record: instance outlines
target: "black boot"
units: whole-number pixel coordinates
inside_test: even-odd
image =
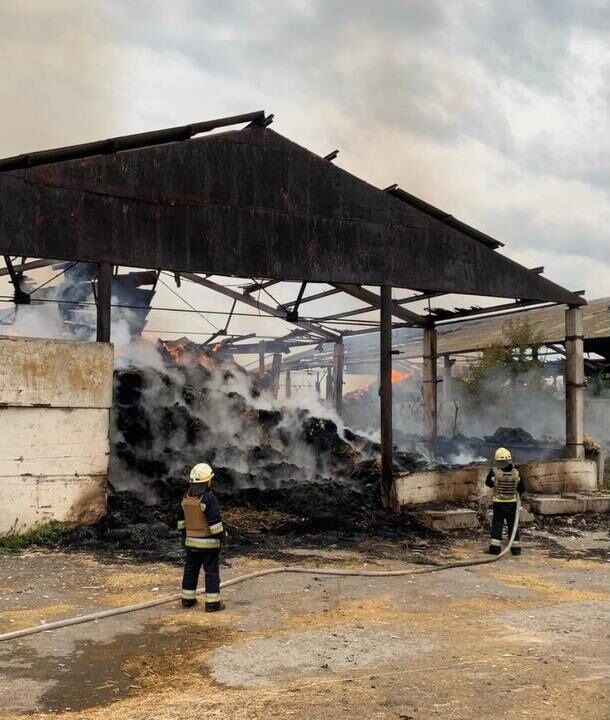
[[[224,610],[225,606],[223,602],[219,601],[215,602],[205,602],[205,612],[216,612]]]
[[[521,555],[522,549],[521,547],[511,547],[511,551],[512,555],[517,556]]]
[[[490,545],[488,550],[489,554],[495,555],[499,555],[501,552],[501,547],[499,546],[494,545]]]
[[[197,599],[182,599],[181,602],[183,608],[189,608],[194,606],[198,603]]]

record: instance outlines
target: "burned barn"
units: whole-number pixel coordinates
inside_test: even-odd
[[[565,379],[565,458],[583,460],[583,297],[544,278],[540,269],[527,269],[498,252],[503,244],[396,186],[379,189],[333,164],[336,153],[322,157],[270,129],[272,116],[256,113],[18,156],[0,160],[0,244],[13,287],[15,308],[48,301],[57,303],[73,343],[62,341],[63,362],[50,365],[37,347],[29,354],[23,351],[24,338],[0,337],[0,351],[7,360],[2,368],[0,423],[3,438],[27,413],[37,423],[46,412],[74,413],[91,380],[84,372],[72,373],[72,355],[94,340],[102,355],[111,340],[111,322],[122,308],[129,333],[136,336],[144,329],[161,273],[170,273],[177,282],[204,287],[232,300],[232,311],[242,305],[291,325],[290,333],[271,338],[229,335],[228,324],[200,343],[167,341],[159,347],[173,369],[145,374],[120,369],[115,380],[114,410],[124,438],[115,444],[116,455],[142,476],[175,478],[188,462],[187,451],[204,430],[203,410],[215,392],[222,392],[248,420],[247,427],[256,437],[248,446],[249,459],[224,436],[203,450],[222,468],[221,453],[240,455],[230,467],[244,466],[243,477],[227,476],[227,485],[256,493],[256,478],[265,477],[272,484],[302,474],[305,463],[293,468],[282,447],[302,443],[313,481],[366,476],[375,490],[379,479],[384,503],[400,507],[395,488],[409,486],[409,474],[419,466],[417,453],[395,453],[392,423],[393,332],[414,327],[422,333],[423,441],[431,452],[438,436],[438,324],[447,318],[421,306],[433,299],[464,295],[499,299],[484,310],[487,316],[518,309],[562,306],[564,313]],[[334,427],[309,412],[294,408],[280,418],[255,399],[262,393],[276,397],[284,352],[325,345],[329,350],[328,396],[338,416],[342,411],[346,339],[372,332],[378,333],[380,442]],[[66,450],[66,461],[52,473],[33,468],[33,442],[23,442],[22,465],[16,467],[6,446],[2,459],[3,489],[31,482],[72,483],[85,472]],[[150,415],[135,409],[144,390],[158,398],[179,391],[182,409],[150,428]],[[112,366],[103,366],[105,399],[95,405],[98,449],[107,458]],[[23,273],[53,266],[65,274],[65,287],[50,295],[26,285]],[[361,305],[357,309],[314,315],[307,311],[315,301],[348,297]],[[240,353],[259,357],[259,383],[240,384],[245,374],[234,360]],[[263,292],[280,283],[292,283],[295,295],[289,303],[268,304]],[[156,441],[169,431],[181,433],[181,453]],[[349,325],[354,316],[376,312],[379,319],[365,327]],[[452,319],[477,318],[471,308],[453,310]],[[108,469],[103,463],[92,472],[101,488]],[[12,391],[33,383],[40,389],[30,396]],[[86,503],[82,497],[64,501],[64,511]],[[253,283],[236,289],[230,278],[251,278]],[[214,383],[218,374],[230,373],[221,391]],[[286,395],[290,395],[290,373],[286,374]],[[182,374],[178,391],[171,378]],[[163,493],[169,485],[161,483],[155,491]]]

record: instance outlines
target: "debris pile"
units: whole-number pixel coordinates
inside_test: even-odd
[[[379,499],[379,444],[342,426],[332,410],[313,400],[309,407],[285,401],[283,405],[264,393],[241,366],[212,349],[177,364],[169,352],[161,368],[126,367],[115,372],[109,514],[93,528],[79,530],[77,536],[83,542],[104,542],[127,550],[173,543],[177,537],[174,529],[190,468],[197,462],[209,462],[215,469],[215,490],[223,505],[234,542],[249,542],[244,526],[255,524],[255,532],[280,534],[330,532],[354,534],[383,526],[385,535],[396,534],[406,521],[383,512]],[[427,466],[426,460],[415,452],[395,451],[395,469],[406,472]]]

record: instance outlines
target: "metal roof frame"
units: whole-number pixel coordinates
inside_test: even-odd
[[[0,159],[0,248],[4,254],[41,258],[48,257],[186,272],[308,282],[325,282],[357,287],[386,284],[418,290],[424,298],[453,292],[582,305],[585,300],[492,251],[502,244],[396,186],[380,191],[329,162],[266,128],[270,121],[261,110],[252,113],[102,141]],[[247,122],[247,128],[191,139],[198,133]],[[415,325],[426,321],[425,316],[405,312]],[[302,297],[301,304],[314,298]]]

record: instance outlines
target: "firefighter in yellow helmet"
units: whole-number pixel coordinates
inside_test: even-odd
[[[181,596],[182,607],[190,607],[196,604],[196,593],[200,571],[202,567],[205,575],[205,612],[212,612],[224,609],[224,605],[220,600],[220,584],[219,561],[221,544],[225,536],[219,503],[211,488],[214,472],[207,463],[199,463],[191,469],[189,486],[181,504],[184,519],[178,522],[178,528],[185,531],[185,547],[186,553]]]
[[[493,511],[489,552],[497,556],[501,551],[503,527],[506,522],[509,538],[512,531],[516,516],[516,508],[517,494],[521,495],[525,492],[525,487],[517,469],[513,464],[511,452],[503,447],[496,450],[494,458],[494,465],[487,475],[486,482],[487,486],[494,489],[493,500]],[[514,555],[521,555],[521,547],[518,529],[510,552]]]

